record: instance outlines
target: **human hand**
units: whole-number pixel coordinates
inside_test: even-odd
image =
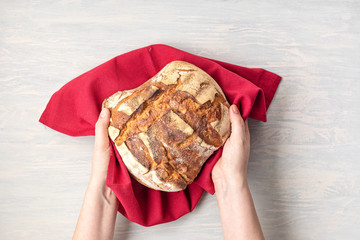
[[[240,183],[246,183],[247,172],[247,168],[250,151],[250,137],[247,120],[244,122],[236,105],[232,105],[229,110],[231,126],[231,134],[225,143],[223,150],[222,155],[218,161],[215,165],[212,171],[212,179],[215,185],[220,184],[231,184],[235,182]]]

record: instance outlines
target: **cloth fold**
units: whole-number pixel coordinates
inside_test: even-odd
[[[194,55],[166,45],[158,44],[138,49],[118,56],[81,75],[64,85],[61,89],[54,93],[41,116],[39,121],[52,129],[71,136],[81,136],[94,135],[95,124],[100,113],[103,100],[118,91],[130,89],[137,87],[152,77],[168,63],[175,60],[187,61],[201,68],[216,80],[224,92],[229,102],[240,106],[241,113],[244,119],[250,117],[262,121],[266,121],[266,112],[273,98],[281,79],[278,75],[263,69],[252,69]],[[113,143],[110,140],[112,147],[112,153],[110,157],[106,183],[115,193],[119,201],[119,212],[132,221],[144,226],[150,226],[173,221],[193,210],[204,192],[214,193],[214,186],[210,176],[212,168],[221,155],[222,147],[207,160],[195,181],[182,191],[169,193],[150,189],[140,184],[135,180],[131,178]]]

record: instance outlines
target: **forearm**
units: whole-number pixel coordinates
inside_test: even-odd
[[[115,194],[107,186],[90,182],[90,183],[86,191],[82,207],[76,228],[74,233],[73,240],[84,239],[90,240],[93,239],[112,239],[113,237],[116,218],[118,203]]]
[[[215,183],[216,195],[219,207],[223,230],[224,240],[244,239],[250,240],[255,239],[264,239],[264,238],[251,195],[246,179],[242,179],[233,179],[230,184],[219,182]]]

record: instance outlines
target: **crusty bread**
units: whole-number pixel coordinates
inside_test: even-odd
[[[230,126],[228,109],[229,105],[220,87],[209,75],[199,68],[189,63],[181,61],[174,61],[165,66],[160,72],[136,89],[120,91],[105,100],[103,106],[111,111],[110,125],[108,129],[110,138],[113,140],[120,155],[129,172],[142,184],[153,189],[165,191],[177,191],[182,190],[195,179],[205,162],[213,152],[223,145],[230,132]]]

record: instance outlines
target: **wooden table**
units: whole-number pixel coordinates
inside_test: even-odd
[[[192,53],[248,67],[264,68],[281,75],[283,79],[268,112],[268,123],[250,120],[252,147],[248,173],[249,182],[260,220],[267,239],[360,239],[360,128],[359,124],[360,84],[360,4],[358,0],[298,1],[275,0],[241,1],[95,1],[91,3],[76,0],[50,1],[13,1],[0,2],[0,235],[0,239],[71,239],[89,177],[94,137],[73,138],[51,130],[37,121],[52,94],[70,80],[113,57],[137,48],[156,43],[164,43]],[[172,223],[146,228],[130,222],[119,214],[117,219],[115,239],[222,239],[221,225],[215,196],[205,194],[193,212]]]

